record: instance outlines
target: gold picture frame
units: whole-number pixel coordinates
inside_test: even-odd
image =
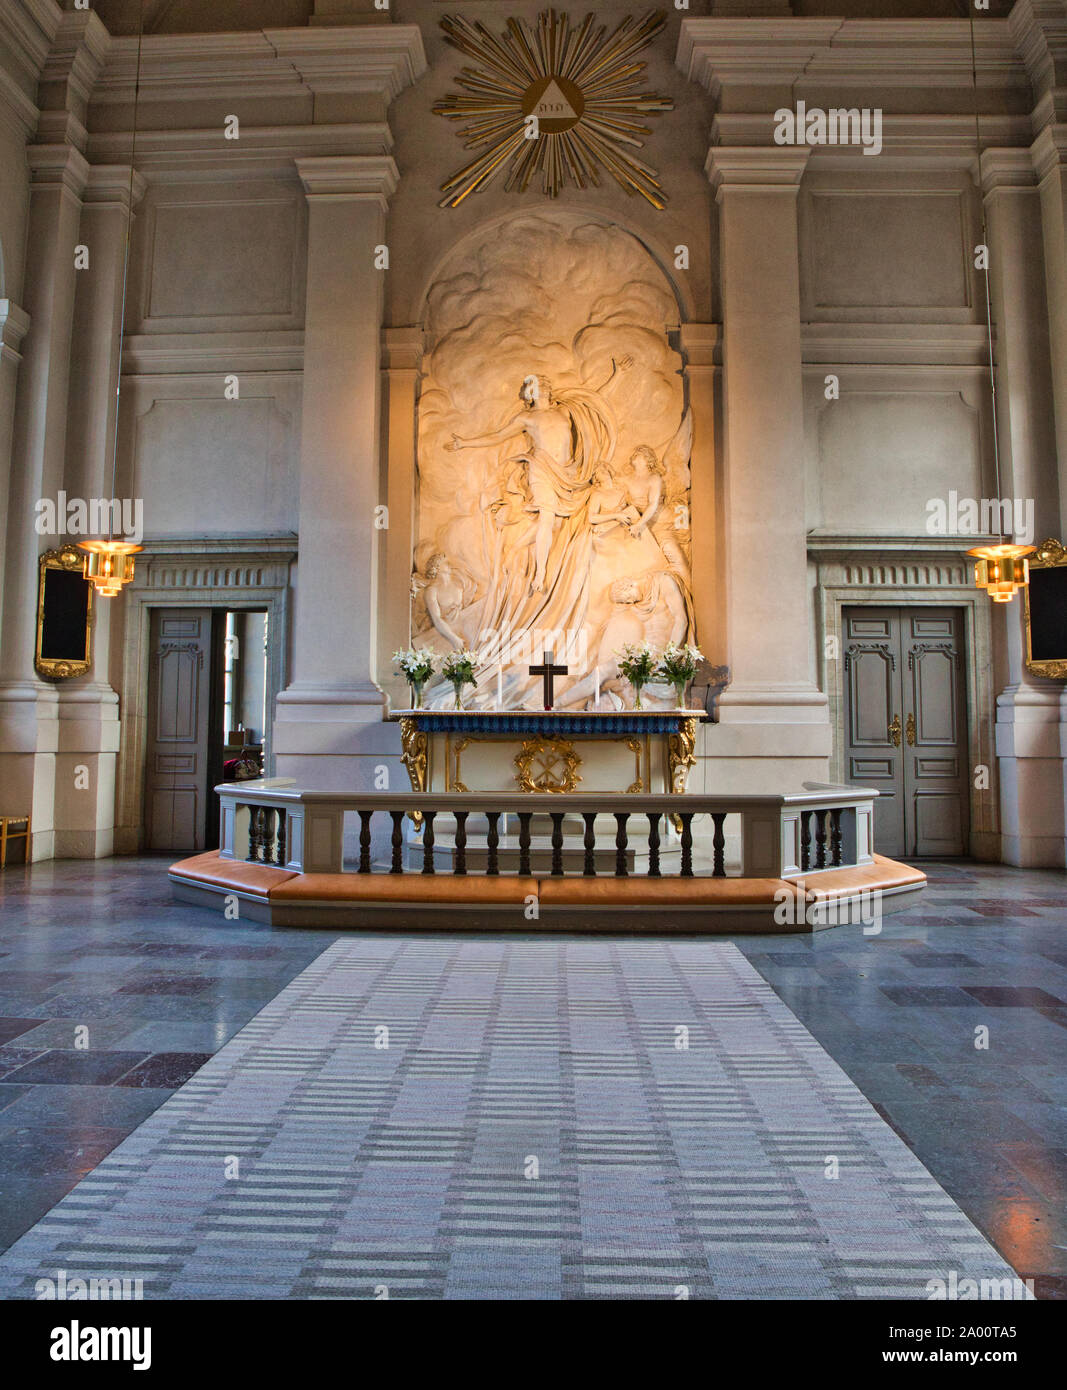
[[[84,555],[71,545],[40,554],[35,658],[34,665],[38,674],[49,680],[63,680],[87,674],[91,667],[91,639],[93,587],[84,577]]]
[[[1029,559],[1031,581],[1024,590],[1025,629],[1026,635],[1026,666],[1031,673],[1050,679],[1067,680],[1067,647],[1060,656],[1052,657],[1045,655],[1035,658],[1033,654],[1033,643],[1031,593],[1034,572],[1055,569],[1067,570],[1067,549],[1057,539],[1049,538],[1040,544],[1037,550]],[[1063,584],[1067,588],[1067,575]]]

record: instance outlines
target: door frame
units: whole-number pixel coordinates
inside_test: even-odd
[[[985,592],[974,587],[972,567],[960,538],[917,540],[906,538],[808,536],[809,558],[815,569],[816,660],[820,688],[827,694],[832,731],[831,780],[844,781],[845,716],[843,614],[845,607],[938,607],[962,610],[969,801],[969,850],[971,857],[991,861],[1000,860],[999,782],[995,748],[996,689],[993,668],[992,606]],[[973,769],[980,764],[989,768],[989,789],[980,791],[974,787]]]
[[[295,537],[146,542],[144,554],[137,556],[134,579],[124,592],[122,675],[120,692],[122,731],[116,774],[115,854],[132,854],[144,849],[144,794],[148,728],[148,682],[150,658],[150,609],[184,607],[266,610],[268,617],[267,681],[269,706],[272,716],[278,695],[288,682],[289,615],[291,599],[290,568],[297,555]],[[265,774],[273,775],[274,766],[272,740],[268,740]]]

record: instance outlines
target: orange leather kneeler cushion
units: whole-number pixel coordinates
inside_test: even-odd
[[[169,873],[183,879],[212,886],[250,892],[266,897],[272,888],[297,876],[290,871],[265,865],[220,858],[219,851],[211,851],[181,861],[171,866]]]
[[[293,876],[270,891],[270,902],[353,901],[436,903],[521,903],[527,896],[537,896],[537,881],[530,877],[470,875],[464,876],[410,873],[395,875],[384,873],[319,873]]]
[[[834,870],[821,871],[806,883],[808,897],[819,899],[864,891],[871,892],[924,883],[927,876],[920,869],[875,854],[873,864]]]
[[[600,906],[755,905],[774,905],[776,891],[793,889],[793,884],[777,879],[712,878],[708,877],[683,878],[671,876],[655,879],[634,876],[625,878],[605,876],[585,878],[546,878],[540,880],[540,900],[547,905]]]

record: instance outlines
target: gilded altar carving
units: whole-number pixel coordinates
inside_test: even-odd
[[[562,738],[524,740],[520,753],[515,756],[516,779],[522,792],[567,793],[573,791],[581,780],[578,770],[581,766],[581,759],[570,741]]]
[[[428,741],[427,734],[419,728],[416,721],[409,717],[402,717],[399,722],[400,726],[402,749],[401,758],[407,770],[412,791],[421,794],[427,790],[428,772]],[[421,826],[423,817],[421,811],[411,812],[411,818],[416,827]]]
[[[677,794],[685,794],[689,773],[697,760],[695,754],[697,720],[691,717],[685,719],[677,732],[668,735],[668,771],[670,791]]]

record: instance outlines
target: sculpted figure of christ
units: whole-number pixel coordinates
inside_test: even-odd
[[[599,464],[608,460],[615,447],[614,416],[604,394],[634,362],[629,355],[613,361],[610,375],[597,390],[578,388],[556,393],[545,377],[527,376],[518,392],[521,403],[499,429],[467,439],[454,434],[447,448],[454,450],[499,445],[522,436],[525,448],[519,458],[525,463],[529,496],[528,510],[536,514],[534,545],[535,571],[529,592],[543,593],[555,519],[573,515],[584,505],[593,472]]]

